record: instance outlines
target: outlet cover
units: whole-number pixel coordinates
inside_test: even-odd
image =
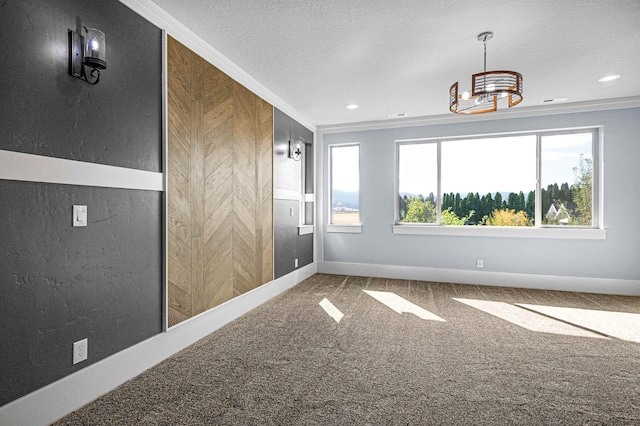
[[[88,339],[84,339],[73,343],[73,363],[74,365],[80,362],[87,360],[88,356]]]
[[[483,268],[483,260],[476,260],[476,267],[479,268]]]

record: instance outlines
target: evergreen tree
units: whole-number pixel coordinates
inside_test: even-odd
[[[560,186],[559,197],[565,204],[567,204],[572,201],[571,193],[570,189],[569,184],[565,182]]]
[[[530,191],[527,196],[526,205],[526,211],[529,217],[534,218],[535,218],[535,191]]]
[[[522,211],[526,211],[526,206],[524,193],[521,191],[517,194],[516,201],[516,207],[514,210],[517,212]]]
[[[551,196],[552,202],[556,202],[560,200],[560,191],[557,183],[554,183],[551,187]]]
[[[482,217],[483,217],[490,214],[495,208],[494,200],[491,193],[488,193],[485,198],[485,202],[483,204],[483,210]]]
[[[405,194],[405,197],[399,196],[399,211],[400,221],[402,221],[406,216],[407,210],[407,206],[406,202],[407,198]]]
[[[449,194],[445,193],[442,198],[442,207],[441,205],[442,210],[444,210],[449,207],[450,207],[449,202]]]
[[[541,193],[542,203],[542,217],[544,218],[549,210],[553,202],[552,195],[552,190],[553,186],[552,185],[548,185],[546,189],[542,189],[542,195]]]
[[[465,197],[463,201],[464,208],[461,215],[459,216],[468,216],[471,218],[470,212],[475,211],[476,207],[475,193],[469,192]]]
[[[500,192],[496,192],[494,204],[495,209],[499,209],[502,208],[503,201],[502,196]]]

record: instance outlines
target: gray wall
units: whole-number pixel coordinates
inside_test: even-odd
[[[0,406],[160,332],[162,325],[162,194],[157,192],[0,180],[0,378]],[[161,31],[115,0],[96,2],[69,0],[31,2],[17,0],[0,3],[0,94],[0,149],[161,172]],[[68,28],[76,28],[78,18],[83,25],[99,28],[106,33],[108,68],[103,71],[100,83],[94,87],[68,75]],[[72,366],[72,342],[89,337],[88,361]],[[85,228],[71,228],[73,204],[87,204],[89,225]]]
[[[158,144],[161,139],[161,31],[116,0],[95,1],[73,0],[29,1],[9,0],[0,4],[0,115],[2,122],[0,129],[0,149],[161,172],[161,151]],[[68,30],[76,28],[78,19],[83,26],[98,28],[105,33],[107,69],[103,70],[100,82],[94,87],[68,75]]]
[[[360,142],[360,191],[362,234],[323,233],[325,261],[442,268],[464,270],[475,269],[475,259],[484,259],[484,270],[502,272],[630,279],[640,279],[640,221],[635,216],[640,210],[640,198],[635,194],[640,177],[640,108],[463,123],[328,134],[324,135],[323,150],[326,160],[329,144]],[[608,229],[606,240],[576,240],[410,235],[393,235],[395,192],[395,140],[567,128],[582,126],[603,126],[604,194],[604,226]],[[324,161],[324,194],[328,194],[327,181],[327,165]],[[327,224],[327,209],[323,209]]]
[[[309,130],[276,108],[274,108],[274,269],[274,278],[279,278],[295,270],[295,259],[298,259],[298,268],[305,266],[313,262],[313,234],[298,235],[300,200],[295,200],[278,198],[279,190],[283,190],[301,194],[301,182],[300,167],[302,162],[306,162],[306,168],[307,184],[304,192],[313,193],[313,161],[308,159],[313,150],[313,132]],[[304,141],[307,147],[304,157],[299,163],[288,158],[289,142],[290,138]],[[293,216],[289,213],[293,208]]]

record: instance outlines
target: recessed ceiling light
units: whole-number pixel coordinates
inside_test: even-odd
[[[560,97],[562,98],[545,99],[540,102],[542,104],[555,103],[564,102],[568,100],[568,98],[566,97]]]
[[[398,113],[394,114],[390,114],[389,113],[388,118],[402,118],[408,116],[408,114],[406,113]]]
[[[346,106],[346,108],[351,110],[358,109],[359,107],[359,105],[355,104],[350,104]]]
[[[598,79],[599,82],[606,82],[615,80],[620,78],[622,76],[618,75],[608,75]]]

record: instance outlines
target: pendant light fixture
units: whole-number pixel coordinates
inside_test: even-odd
[[[484,72],[472,75],[472,92],[466,91],[460,94],[457,82],[451,86],[449,94],[449,108],[451,112],[462,114],[477,114],[491,112],[498,110],[498,103],[506,102],[509,107],[515,106],[521,102],[523,98],[523,78],[520,73],[512,71],[486,71],[486,51],[487,41],[493,38],[493,32],[483,32],[477,36],[478,41],[482,41],[484,45]]]

